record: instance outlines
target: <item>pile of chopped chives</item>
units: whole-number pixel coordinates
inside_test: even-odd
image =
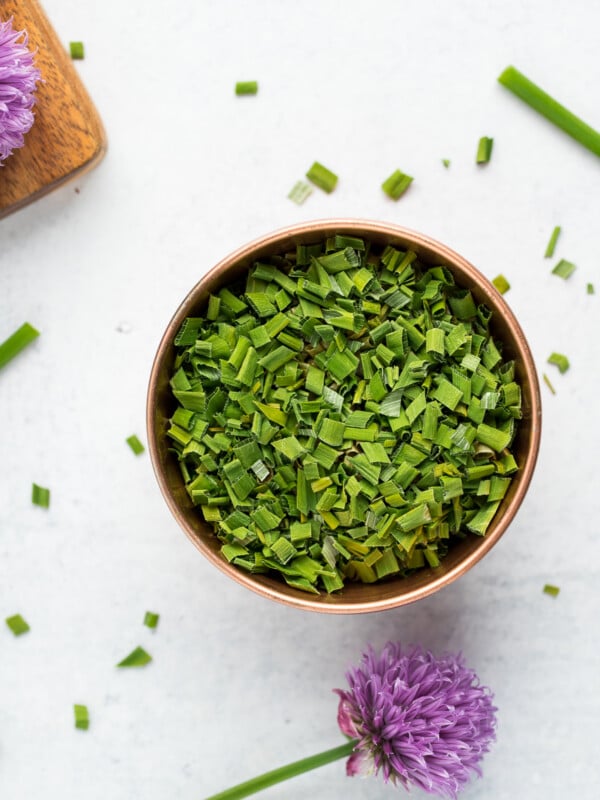
[[[246,281],[211,294],[202,316],[186,318],[175,339],[177,353],[171,385],[177,406],[166,433],[177,456],[189,495],[222,543],[222,555],[232,564],[255,573],[278,573],[289,585],[310,592],[340,590],[346,580],[370,583],[391,576],[403,576],[423,566],[438,567],[453,538],[485,534],[518,468],[510,449],[521,412],[521,393],[513,361],[505,361],[489,327],[491,312],[455,283],[447,267],[421,265],[415,253],[388,246],[381,251],[360,239],[339,235],[254,264]]]

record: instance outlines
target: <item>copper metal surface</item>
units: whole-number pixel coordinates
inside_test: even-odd
[[[235,581],[267,598],[303,609],[332,613],[362,613],[389,609],[421,599],[448,585],[469,570],[496,544],[516,514],[530,483],[538,453],[541,429],[541,406],[538,380],[530,350],[519,324],[504,300],[489,281],[466,260],[446,246],[418,233],[387,223],[347,219],[332,219],[299,224],[271,233],[239,249],[221,261],[196,284],[175,313],[160,342],[151,372],[147,400],[147,429],[149,449],[154,470],[162,493],[175,518],[193,544],[219,569]],[[255,261],[272,254],[288,252],[301,243],[315,243],[337,233],[363,237],[378,245],[392,245],[415,250],[425,264],[447,266],[455,275],[457,284],[470,289],[476,300],[484,303],[494,311],[491,327],[495,337],[503,343],[503,356],[516,361],[516,379],[521,384],[523,399],[523,417],[512,449],[520,467],[484,538],[469,533],[467,538],[454,544],[438,569],[422,568],[409,577],[390,579],[374,584],[348,583],[343,590],[332,595],[311,595],[290,587],[281,580],[262,575],[253,575],[228,563],[220,553],[220,543],[187,494],[176,459],[168,451],[168,442],[165,433],[175,405],[169,386],[175,352],[173,341],[184,317],[200,315],[205,307],[208,295],[240,278]]]

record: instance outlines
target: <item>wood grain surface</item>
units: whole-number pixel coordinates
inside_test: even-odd
[[[93,167],[100,161],[106,151],[106,139],[101,121],[87,93],[65,48],[66,44],[60,41],[36,0],[0,0],[0,17],[3,21],[13,17],[13,28],[28,31],[30,47],[37,51],[36,62],[44,82],[39,84],[36,94],[37,101],[34,107],[35,121],[25,140],[24,146],[7,159],[0,169],[0,218],[26,205]]]

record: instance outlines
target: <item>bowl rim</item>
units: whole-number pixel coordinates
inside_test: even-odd
[[[242,245],[218,262],[199,279],[176,309],[161,338],[154,358],[148,384],[146,407],[146,422],[148,446],[153,469],[162,494],[174,518],[195,547],[218,569],[239,584],[268,599],[300,609],[332,614],[357,614],[389,610],[429,596],[452,583],[478,563],[498,541],[514,518],[527,492],[538,458],[541,434],[541,398],[539,382],[530,348],[519,323],[503,297],[483,274],[464,257],[446,245],[427,235],[393,223],[356,218],[340,218],[319,219],[285,226]],[[359,602],[336,599],[335,604],[328,604],[307,593],[306,597],[288,593],[288,585],[282,582],[280,589],[257,582],[252,574],[232,565],[206,545],[191,526],[169,490],[168,482],[161,466],[154,412],[157,397],[158,377],[162,363],[182,322],[198,301],[197,296],[204,286],[226,269],[250,257],[255,250],[267,248],[296,235],[324,235],[334,229],[367,237],[371,234],[409,240],[418,248],[434,252],[441,262],[451,267],[457,266],[474,284],[492,294],[523,360],[522,366],[530,388],[530,445],[521,471],[517,489],[498,524],[491,533],[481,538],[481,543],[454,566],[440,572],[439,576],[402,594]]]

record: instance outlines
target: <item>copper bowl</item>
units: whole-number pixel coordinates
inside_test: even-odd
[[[219,569],[235,581],[265,597],[295,607],[326,613],[360,613],[384,610],[410,603],[434,593],[463,575],[496,544],[516,514],[530,483],[538,453],[541,428],[541,411],[539,386],[531,352],[519,324],[508,306],[490,282],[465,259],[447,247],[423,235],[391,224],[347,219],[335,219],[298,224],[269,234],[237,250],[213,267],[194,287],[177,310],[162,337],[151,372],[147,400],[147,434],[152,463],[162,493],[175,518],[192,543]],[[175,407],[169,386],[175,352],[173,340],[184,319],[202,313],[209,294],[243,276],[255,261],[274,254],[288,252],[298,244],[321,241],[336,233],[363,237],[379,245],[391,244],[416,251],[424,263],[448,266],[455,276],[457,284],[470,289],[475,299],[488,305],[494,312],[491,327],[496,337],[503,342],[505,356],[516,361],[516,378],[522,386],[523,417],[512,449],[520,467],[485,536],[470,535],[454,544],[437,569],[422,568],[408,577],[388,579],[376,584],[351,583],[334,595],[311,595],[290,587],[277,578],[249,573],[228,563],[220,553],[220,543],[191,501],[185,489],[176,459],[169,453],[166,435],[168,421]]]

